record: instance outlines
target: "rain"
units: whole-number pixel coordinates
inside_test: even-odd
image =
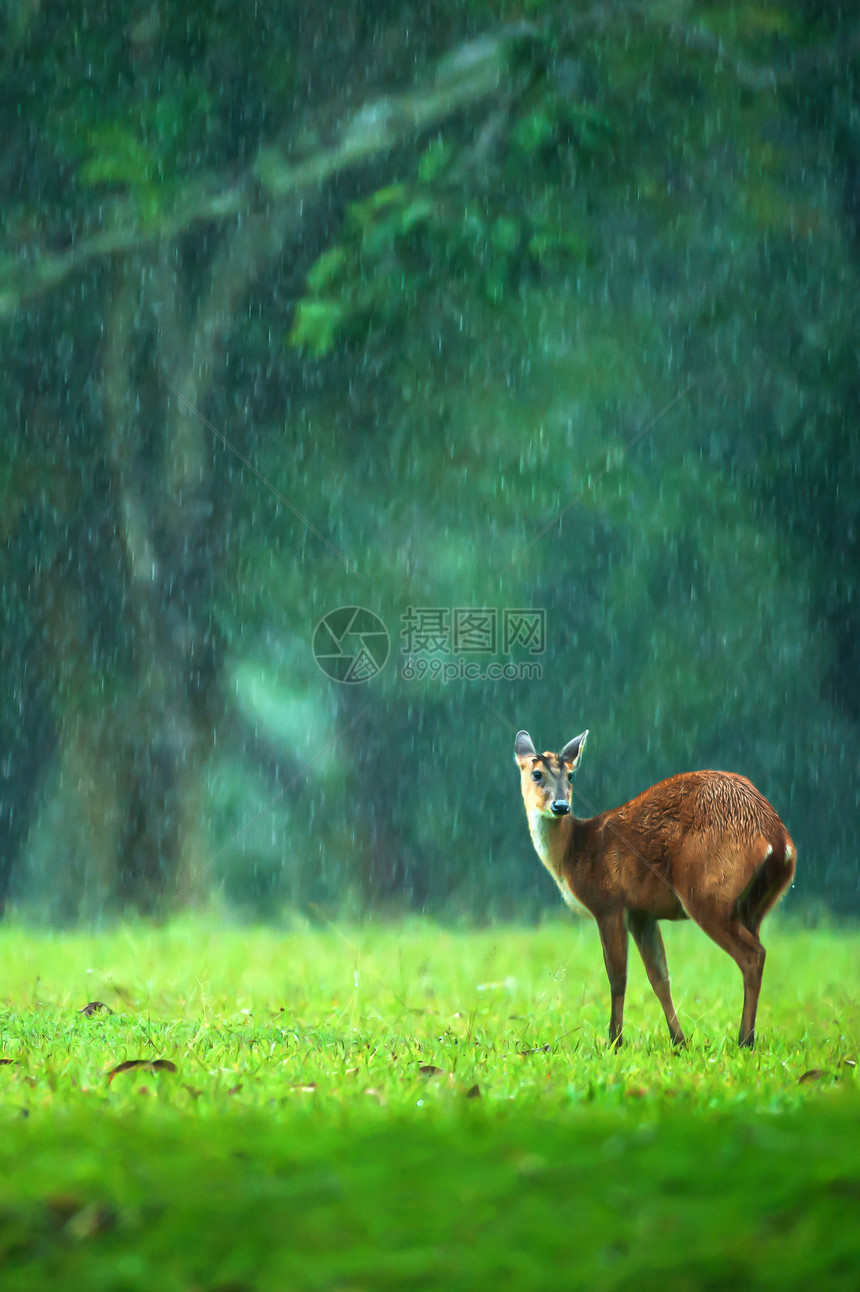
[[[735,53],[721,52],[721,30],[661,18],[598,22],[591,10],[491,27],[481,34],[372,4],[286,15],[264,4],[246,31],[202,5],[189,19],[156,5],[96,25],[74,4],[61,11],[77,42],[54,47],[37,7],[20,0],[7,13],[4,247],[0,284],[4,346],[4,753],[0,786],[3,901],[50,920],[163,909],[191,884],[197,901],[217,891],[251,912],[314,902],[334,916],[343,906],[535,916],[547,901],[540,877],[522,865],[505,757],[510,729],[529,723],[555,747],[586,723],[594,731],[590,795],[607,807],[671,773],[699,766],[743,770],[790,818],[803,862],[803,909],[858,910],[856,638],[857,474],[849,424],[856,410],[856,235],[849,96],[836,31],[807,36],[778,10],[751,8],[735,19]],[[345,605],[377,615],[391,651],[350,684],[326,675],[312,652],[318,622]],[[544,616],[541,655],[504,640],[503,617],[522,608]],[[428,651],[405,649],[406,617],[412,608],[445,619]],[[455,642],[454,611],[486,611],[485,641]],[[288,780],[292,784],[253,829],[238,833]],[[496,763],[496,775],[473,777],[477,747]],[[423,769],[380,782],[379,765]]]
[[[7,0],[0,10],[0,468],[2,556],[0,746],[0,929],[80,932],[181,925],[272,930],[379,927],[540,928],[565,912],[530,842],[512,753],[522,728],[553,752],[587,728],[590,746],[572,789],[572,812],[590,819],[676,774],[717,768],[749,778],[781,817],[797,848],[797,872],[777,917],[801,932],[853,925],[860,913],[857,768],[860,761],[860,456],[856,451],[860,364],[860,21],[849,8],[816,3],[403,3],[93,4]],[[595,995],[608,1004],[597,932],[589,930]]]

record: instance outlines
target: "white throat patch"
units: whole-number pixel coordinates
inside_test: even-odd
[[[550,854],[553,841],[552,832],[557,829],[562,820],[570,818],[550,818],[537,811],[527,813],[530,834],[536,851],[542,863],[555,880],[565,904],[577,914],[593,917],[591,912],[579,900],[574,893],[568,881],[552,863]]]

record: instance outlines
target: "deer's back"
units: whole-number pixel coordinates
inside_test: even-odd
[[[742,891],[760,863],[772,851],[782,857],[791,845],[790,837],[772,806],[747,778],[733,773],[705,770],[677,775],[655,785],[622,806],[585,823],[593,878],[609,897],[621,897],[628,907],[655,910],[665,917],[678,917],[690,904],[695,893]]]
[[[729,834],[740,843],[752,844],[762,836],[775,848],[787,839],[786,831],[773,807],[748,779],[737,774],[713,770],[703,770],[676,775],[651,787],[628,803],[608,814],[619,826],[627,826],[638,833],[652,834],[658,837],[678,838],[689,834],[715,838]]]

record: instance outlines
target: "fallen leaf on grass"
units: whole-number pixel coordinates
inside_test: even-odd
[[[359,1067],[352,1067],[344,1071],[344,1076],[353,1076],[359,1073],[360,1069]]]
[[[299,1085],[292,1088],[295,1092],[302,1093],[314,1093],[317,1089],[317,1083],[311,1081],[310,1083]]]
[[[827,1070],[821,1069],[812,1069],[803,1073],[798,1079],[798,1084],[808,1083],[834,1077],[833,1073]]]
[[[444,1069],[431,1064],[425,1064],[419,1066],[418,1070],[421,1075],[429,1077],[440,1075],[444,1073]]]
[[[74,1239],[82,1241],[101,1233],[107,1232],[114,1228],[117,1220],[116,1212],[109,1206],[94,1202],[84,1207],[69,1219],[65,1226],[66,1232]]]
[[[19,1061],[9,1058],[0,1058],[0,1066],[11,1065],[17,1064]]]
[[[91,1016],[101,1011],[105,1011],[109,1014],[113,1014],[113,1010],[105,1003],[101,1001],[95,1000],[87,1003],[79,1012],[83,1015],[87,1017]]]
[[[843,1059],[843,1065],[853,1070],[856,1066],[856,1061],[852,1059]]]
[[[481,1091],[478,1084],[475,1084],[465,1091],[464,1097],[467,1099],[474,1099],[481,1098]]]
[[[371,1098],[375,1099],[380,1105],[384,1105],[386,1103],[384,1096],[380,1090],[374,1087],[369,1087],[364,1090],[364,1095]]]
[[[646,1097],[649,1092],[645,1087],[639,1086],[626,1088],[625,1093],[626,1097],[638,1099]]]
[[[537,1053],[542,1053],[549,1052],[551,1047],[548,1043],[544,1045],[528,1049],[519,1050],[517,1053],[522,1057]]]
[[[243,1087],[243,1083],[239,1083],[227,1089],[227,1095],[232,1096],[236,1095],[240,1093]]]
[[[193,1099],[197,1099],[204,1093],[199,1089],[186,1084],[183,1087]]]
[[[174,1073],[178,1071],[177,1065],[171,1061],[166,1059],[151,1060],[147,1059],[134,1059],[123,1061],[107,1073],[107,1080],[110,1084],[115,1076],[124,1072],[136,1069],[141,1069],[150,1072],[164,1071]]]

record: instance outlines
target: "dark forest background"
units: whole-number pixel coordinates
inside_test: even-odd
[[[527,726],[542,749],[592,730],[578,785],[581,815],[616,804],[670,773],[710,765],[748,774],[782,814],[799,848],[796,910],[860,911],[857,823],[860,740],[860,458],[857,441],[860,388],[860,20],[853,6],[822,3],[486,3],[482,0],[125,3],[7,0],[0,10],[0,541],[2,548],[0,735],[0,902],[59,921],[120,911],[164,912],[213,897],[252,915],[430,911],[446,918],[533,917],[558,899],[531,852],[512,762],[513,730]],[[544,609],[543,678],[456,680],[403,675],[400,631],[408,608]],[[368,683],[344,686],[320,671],[311,648],[319,619],[344,604],[372,609],[391,632],[391,658]],[[454,658],[445,641],[424,662]]]

